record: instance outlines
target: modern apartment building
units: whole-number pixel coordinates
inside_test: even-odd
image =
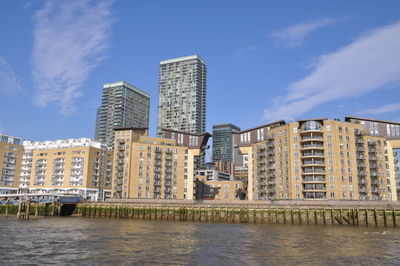
[[[206,120],[206,66],[204,61],[197,55],[193,55],[167,60],[161,61],[160,66],[158,96],[158,114],[157,135],[161,138],[163,133],[162,129],[170,129],[192,133],[200,133],[205,132]]]
[[[213,143],[212,150],[212,158],[213,162],[231,162],[235,163],[239,161],[239,157],[238,150],[234,148],[234,143],[233,132],[239,132],[240,128],[234,125],[230,124],[220,124],[213,126],[213,135],[212,139]]]
[[[209,133],[199,134],[165,130],[164,134],[165,138],[154,138],[148,137],[148,130],[145,128],[140,129],[134,128],[115,128],[114,160],[113,197],[118,198],[139,198],[162,199],[193,199],[194,193],[193,187],[194,181],[194,174],[196,157],[203,155],[205,147],[210,136]]]
[[[22,156],[23,148],[20,138],[0,134],[0,169],[1,173],[0,180],[0,194],[4,194],[17,193],[18,189],[20,169],[20,165]]]
[[[386,138],[371,136],[361,125],[322,118],[318,119],[300,120],[287,125],[283,120],[252,129],[239,132],[234,135],[242,153],[248,155],[248,200],[295,199],[304,200],[321,199],[344,200],[397,200],[395,179],[394,166],[394,158],[388,147],[389,143]]]
[[[112,147],[114,143],[114,127],[136,127],[140,128],[149,126],[150,98],[149,94],[124,81],[109,83],[103,85],[102,100],[100,108],[97,111],[96,128],[95,139],[105,144],[110,147]]]
[[[36,142],[30,141],[24,141],[24,152],[22,158],[19,189],[20,187],[21,192],[38,193],[78,193],[91,200],[103,200],[111,196],[112,168],[112,150],[100,142],[91,140],[86,138],[79,139],[74,139]]]
[[[393,167],[390,167],[390,172],[394,171],[395,179],[397,194],[397,198],[400,199],[400,123],[391,121],[373,119],[356,117],[349,116],[345,117],[345,121],[356,124],[359,124],[363,126],[368,134],[374,136],[378,136],[387,139],[388,153],[389,156],[393,156]]]

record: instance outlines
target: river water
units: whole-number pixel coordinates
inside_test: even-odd
[[[240,224],[207,223],[163,221],[152,221],[97,218],[63,217],[51,217],[28,221],[16,221],[14,217],[0,217],[0,265],[31,264],[67,264],[90,265],[143,264],[152,265],[156,264],[233,265],[247,264],[254,265],[296,265],[303,264],[346,265],[350,264],[365,265],[400,264],[400,229],[387,228],[340,226]]]

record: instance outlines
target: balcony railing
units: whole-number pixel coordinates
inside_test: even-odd
[[[324,146],[324,145],[319,144],[315,143],[311,144],[305,144],[301,146],[302,149],[315,148],[321,149],[322,148],[323,150]]]

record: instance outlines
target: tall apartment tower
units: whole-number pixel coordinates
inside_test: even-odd
[[[163,134],[162,128],[182,131],[190,133],[201,133],[205,131],[206,119],[206,66],[204,61],[197,55],[183,57],[161,61],[160,66],[159,86],[158,95],[158,118],[157,133],[160,138]]]
[[[240,128],[234,125],[230,124],[221,124],[213,126],[213,138],[212,136],[213,141],[212,158],[213,162],[235,162],[237,159],[237,154],[235,154],[234,143],[233,132],[239,132]]]
[[[100,107],[97,111],[96,128],[95,139],[106,144],[110,147],[113,147],[114,143],[114,127],[126,127],[148,128],[149,124],[150,100],[149,94],[124,81],[109,83],[103,85],[102,102]]]

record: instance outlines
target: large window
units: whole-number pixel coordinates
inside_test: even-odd
[[[312,130],[320,130],[322,128],[322,124],[320,122],[316,121],[308,121],[304,123],[303,123],[301,127],[303,131]]]

